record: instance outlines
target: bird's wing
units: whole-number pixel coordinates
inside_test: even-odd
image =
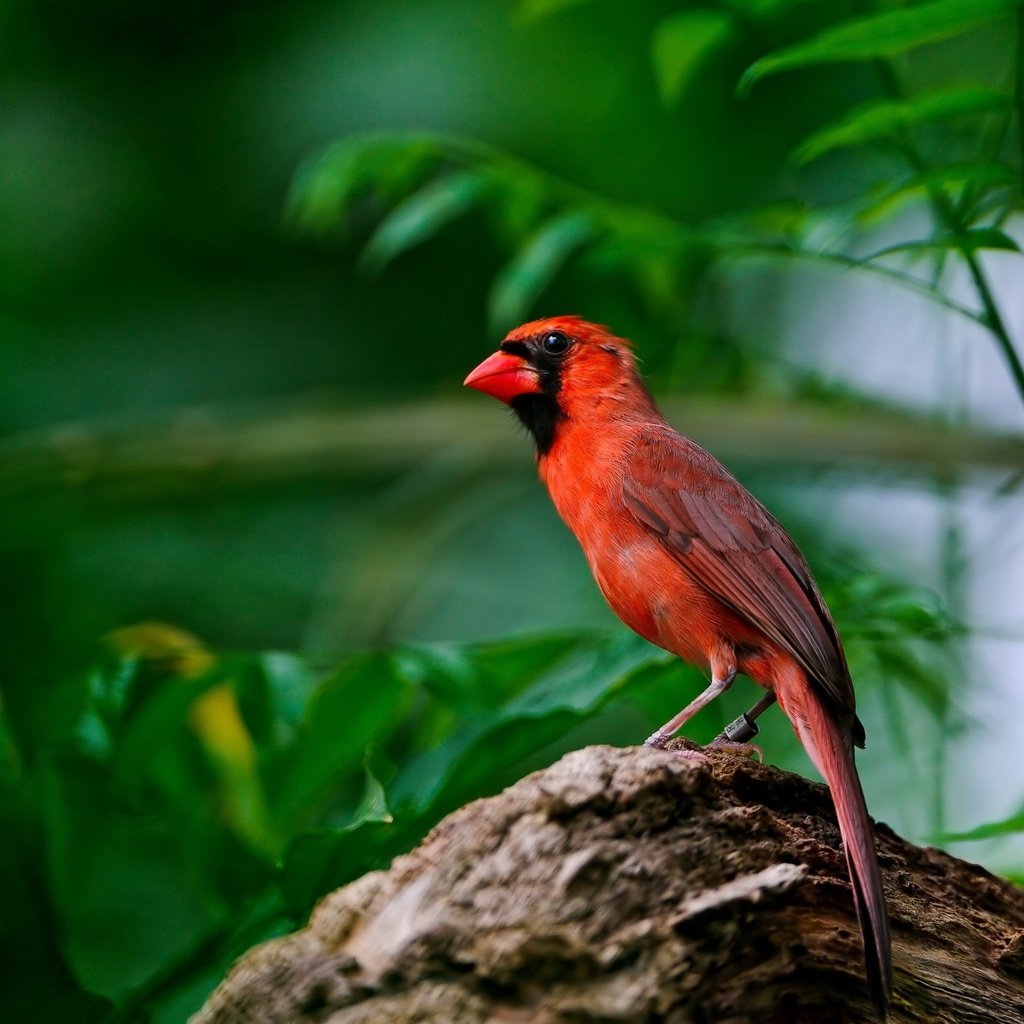
[[[628,511],[656,536],[694,581],[795,659],[837,710],[853,719],[855,738],[860,741],[852,684],[838,634],[805,559],[782,527],[717,460],[703,449],[669,429],[645,431],[638,440],[624,474],[623,499]]]

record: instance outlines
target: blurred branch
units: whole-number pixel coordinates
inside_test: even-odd
[[[492,406],[464,400],[432,400],[358,408],[338,400],[248,407],[200,407],[141,422],[135,420],[80,422],[18,435],[0,442],[0,500],[44,498],[66,493],[126,491],[134,497],[161,496],[197,489],[228,488],[347,474],[385,474],[401,471],[441,454],[484,468],[528,465],[530,446]],[[725,461],[757,460],[758,464],[834,467],[856,472],[883,469],[948,478],[982,468],[1019,471],[1024,465],[1024,438],[974,429],[955,429],[921,416],[889,410],[837,409],[789,400],[676,398],[663,403],[667,417]]]

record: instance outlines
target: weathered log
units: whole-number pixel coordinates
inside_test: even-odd
[[[324,898],[304,931],[259,946],[242,959],[193,1020],[194,1024],[429,1022],[575,1024],[662,1022],[876,1022],[865,982],[860,939],[831,801],[823,785],[722,752],[696,759],[644,748],[591,747],[574,753],[492,798],[477,801],[451,814],[411,853]],[[915,847],[881,824],[876,832],[893,928],[895,959],[893,1022],[1024,1022],[1024,892],[984,870],[934,849]]]

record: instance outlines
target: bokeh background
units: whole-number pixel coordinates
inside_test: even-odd
[[[183,1022],[245,947],[300,923],[317,896],[410,847],[443,813],[587,742],[636,743],[698,689],[701,678],[629,636],[604,607],[581,555],[535,479],[528,442],[495,404],[461,390],[461,379],[519,319],[575,312],[633,338],[669,419],[719,455],[788,526],[811,558],[846,640],[870,743],[859,761],[872,813],[916,841],[935,842],[1011,877],[1024,876],[1024,769],[1020,762],[1024,644],[1024,268],[1021,204],[1022,14],[1014,0],[825,3],[814,0],[722,0],[698,6],[664,0],[420,0],[197,4],[9,0],[0,7],[0,498],[5,629],[0,653],[0,874],[7,883],[0,935],[4,1019]],[[814,774],[779,713],[764,716],[765,754],[776,764]],[[742,682],[692,732],[705,741],[757,696]]]

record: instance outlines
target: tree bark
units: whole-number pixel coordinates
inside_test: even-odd
[[[525,778],[500,795],[471,803],[444,819],[415,851],[325,897],[304,930],[250,950],[193,1019],[193,1024],[432,1022],[536,1024],[877,1022],[864,979],[863,957],[839,835],[827,789],[802,778],[725,753],[690,756],[644,748],[591,747]],[[876,831],[894,936],[895,990],[891,1022],[1015,1022],[1024,1021],[1024,891],[982,869],[934,849],[914,847],[881,824]]]

